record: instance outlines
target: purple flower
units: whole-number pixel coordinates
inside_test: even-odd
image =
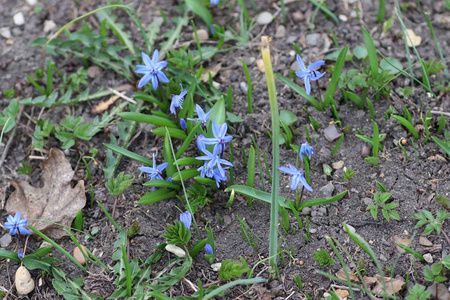
[[[290,186],[291,190],[296,190],[300,182],[304,187],[305,189],[311,192],[313,191],[313,190],[306,180],[305,176],[305,172],[302,170],[297,170],[293,165],[289,164],[289,168],[285,167],[279,167],[278,170],[286,173],[290,175],[291,175],[291,184]]]
[[[210,115],[212,111],[212,109],[207,113],[205,115],[205,113],[201,107],[197,104],[196,105],[196,110],[198,117],[197,119],[187,118],[187,120],[194,121],[198,121],[202,122],[202,126],[204,127],[209,119]]]
[[[229,142],[233,137],[231,136],[225,136],[227,132],[227,125],[226,123],[222,123],[219,127],[215,121],[213,121],[212,126],[212,130],[214,137],[215,138],[206,138],[204,139],[204,143],[208,145],[216,145],[214,146],[218,148],[218,153],[222,154],[225,148],[225,143]]]
[[[168,165],[168,163],[163,163],[159,165],[156,165],[155,155],[153,153],[153,167],[139,167],[138,169],[143,172],[147,173],[148,178],[151,180],[157,179],[164,180],[162,176],[162,172]]]
[[[212,246],[208,243],[207,242],[204,248],[206,253],[209,255],[213,254],[213,250]]]
[[[203,160],[205,161],[204,166],[203,166],[196,170],[201,171],[201,177],[206,177],[204,176],[211,178],[214,176],[214,168],[217,167],[218,171],[222,178],[226,177],[225,176],[225,171],[223,167],[222,168],[222,164],[233,167],[232,163],[224,159],[220,158],[219,154],[218,153],[218,148],[214,148],[213,153],[212,153],[205,149],[203,152],[207,155],[196,157],[197,160]]]
[[[18,252],[18,258],[21,259],[24,257],[24,252]]]
[[[314,154],[316,153],[314,149],[306,142],[304,143],[302,143],[300,149],[300,157],[303,162],[303,156],[307,156],[310,160],[313,153]]]
[[[218,3],[221,1],[219,0],[210,0],[210,2],[211,6],[215,6],[219,4]]]
[[[29,230],[25,227],[27,224],[27,219],[21,219],[22,217],[22,212],[18,211],[13,218],[10,214],[7,218],[7,222],[3,225],[6,229],[10,230],[9,234],[11,235],[15,235],[18,230],[21,234],[25,235],[29,235],[31,234]]]
[[[311,89],[310,80],[314,81],[317,80],[326,74],[314,70],[321,66],[326,62],[322,60],[318,61],[317,61],[311,64],[306,68],[300,55],[298,53],[296,57],[297,58],[297,62],[300,68],[300,71],[296,71],[295,74],[305,82],[306,93],[309,95],[311,91]]]
[[[158,80],[161,80],[163,82],[168,83],[169,81],[165,74],[161,71],[166,67],[168,63],[164,61],[158,62],[159,56],[159,52],[155,49],[153,54],[152,59],[146,54],[142,52],[142,59],[145,65],[136,65],[137,69],[134,73],[141,74],[145,75],[139,80],[138,88],[142,88],[145,85],[151,80],[152,82],[153,89],[156,90],[158,86]]]
[[[188,211],[183,212],[185,213],[180,213],[180,221],[184,223],[185,227],[188,229],[190,229],[191,224],[192,220],[192,216],[190,212]]]
[[[186,130],[187,126],[186,122],[184,118],[180,118],[180,126],[182,130]]]
[[[178,107],[182,108],[182,105],[184,101],[184,98],[187,93],[187,91],[183,91],[183,88],[181,84],[180,83],[181,89],[181,91],[179,95],[173,95],[170,107],[170,111],[171,113],[176,115],[176,109],[174,108]]]

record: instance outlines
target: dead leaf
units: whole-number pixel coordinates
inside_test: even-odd
[[[401,244],[408,247],[411,247],[411,244],[410,239],[407,238],[403,239],[396,235],[390,237],[392,242]],[[395,246],[398,252],[403,253],[405,253],[405,250],[400,247],[396,245]]]
[[[116,95],[114,95],[105,101],[101,101],[93,107],[92,112],[93,113],[100,113],[108,109],[116,100],[120,98],[120,96]],[[125,92],[122,93],[125,94]]]
[[[36,188],[32,186],[27,182],[22,180],[12,181],[15,190],[10,196],[6,204],[6,209],[8,213],[13,215],[18,211],[23,212],[23,217],[28,219],[30,224],[42,232],[51,237],[57,239],[67,235],[62,226],[53,223],[58,223],[66,226],[70,226],[78,211],[85,206],[86,200],[84,183],[81,179],[73,189],[71,183],[74,173],[69,162],[62,151],[55,149],[50,149],[49,156],[43,163],[43,171],[41,177],[43,188]],[[31,219],[38,219],[44,221],[32,221]]]
[[[377,281],[376,278],[372,277],[364,276],[363,279],[365,285],[370,287],[374,285]]]
[[[340,279],[345,280],[347,280],[346,274],[345,273],[342,267],[335,275]],[[359,281],[358,277],[353,274],[350,273],[349,276],[351,282],[357,282]]]
[[[406,40],[408,47],[416,47],[420,45],[421,43],[422,38],[421,37],[416,35],[413,30],[409,29],[407,29],[406,32]]]
[[[398,293],[402,288],[405,283],[406,282],[402,279],[404,278],[399,277],[395,279],[388,277],[384,277],[386,290],[387,295],[392,295]],[[372,290],[372,292],[377,293],[383,293],[383,283],[381,279],[381,277],[382,276],[376,275],[377,280],[377,284]]]
[[[219,64],[214,67],[215,68],[209,69],[205,69],[203,72],[203,73],[200,78],[200,81],[205,82],[209,82],[209,74],[211,74],[211,78],[214,78],[221,69],[223,67]]]
[[[341,299],[343,299],[349,296],[349,292],[347,290],[337,289],[336,291],[335,289],[335,294]]]

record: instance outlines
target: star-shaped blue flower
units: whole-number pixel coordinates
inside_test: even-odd
[[[185,227],[188,229],[190,229],[191,224],[192,220],[192,216],[190,212],[188,211],[183,212],[185,213],[180,213],[180,221],[184,223]]]
[[[204,166],[201,167],[196,170],[201,171],[201,177],[205,177],[205,176],[210,178],[214,177],[214,168],[217,167],[219,174],[220,172],[221,178],[225,178],[225,171],[223,167],[222,168],[222,164],[228,166],[233,167],[232,163],[224,159],[220,158],[219,154],[218,153],[218,148],[214,148],[213,153],[212,153],[205,149],[203,152],[207,155],[196,157],[197,160],[203,160],[205,161]]]
[[[215,121],[213,121],[212,126],[212,130],[214,137],[215,138],[206,138],[204,139],[204,143],[208,145],[216,145],[214,146],[218,148],[218,154],[222,154],[225,148],[225,143],[231,141],[233,137],[231,136],[226,136],[227,130],[227,125],[228,124],[224,123],[219,126]]]
[[[134,73],[141,74],[145,75],[139,80],[138,88],[142,88],[145,85],[151,80],[152,82],[153,89],[156,90],[158,86],[158,80],[161,80],[163,82],[168,83],[169,81],[165,74],[161,71],[169,64],[165,61],[158,62],[159,56],[159,52],[155,49],[153,54],[152,59],[146,54],[142,52],[142,59],[145,65],[136,65],[137,69]]]
[[[186,96],[187,92],[188,91],[183,91],[183,88],[181,84],[180,83],[181,89],[181,91],[179,95],[173,95],[170,107],[170,111],[171,113],[176,115],[176,109],[174,108],[178,107],[182,108],[182,105],[184,101],[184,97]]]
[[[153,153],[153,167],[139,167],[138,169],[143,172],[147,173],[148,178],[151,180],[157,179],[164,180],[162,176],[162,172],[168,165],[168,163],[163,163],[159,165],[156,165],[155,155]]]
[[[13,218],[10,214],[7,218],[7,222],[5,222],[4,227],[9,230],[10,230],[9,234],[11,235],[15,235],[18,230],[21,234],[25,235],[29,235],[31,234],[29,230],[25,227],[27,224],[27,219],[21,219],[22,217],[22,212],[18,211]]]
[[[290,186],[291,190],[296,190],[300,182],[301,183],[302,183],[305,189],[311,192],[313,191],[312,187],[310,186],[306,180],[305,176],[305,172],[302,170],[297,170],[294,165],[289,164],[289,168],[285,167],[279,167],[278,170],[286,173],[290,175],[291,175],[291,184]]]
[[[311,64],[306,68],[300,55],[298,53],[296,57],[297,58],[297,62],[300,68],[300,71],[296,71],[295,74],[305,82],[306,93],[309,95],[311,91],[311,87],[310,80],[315,81],[322,77],[326,73],[321,73],[315,70],[321,66],[326,62],[322,60],[318,61],[317,61]]]
[[[201,107],[197,104],[196,105],[196,110],[198,117],[197,119],[187,118],[187,120],[194,121],[198,121],[202,122],[202,125],[203,127],[206,126],[206,123],[209,119],[210,115],[212,111],[212,109],[210,109],[208,113],[205,114],[205,113]]]
[[[313,153],[314,154],[316,153],[314,149],[306,142],[304,143],[302,143],[300,149],[300,157],[303,162],[303,156],[307,156],[310,160]]]

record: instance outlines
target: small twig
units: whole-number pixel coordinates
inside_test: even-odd
[[[0,167],[2,166],[7,155],[9,151],[9,149],[14,139],[17,128],[17,126],[15,126],[12,131],[7,143],[3,151],[2,155],[0,159]],[[24,105],[21,105],[18,113],[16,119],[16,121],[20,120],[23,110]]]
[[[450,113],[448,112],[444,112],[432,110],[430,112],[431,114],[435,114],[449,116],[450,118]]]
[[[136,105],[137,103],[136,101],[115,90],[111,88],[108,88],[108,90],[109,90],[118,96],[127,101],[128,101],[133,104]]]
[[[196,287],[191,281],[184,277],[183,276],[182,280],[188,283],[188,284],[194,292],[197,292],[198,291],[198,287],[197,289]]]
[[[444,236],[447,241],[447,242],[449,245],[450,247],[450,240],[446,233],[443,231],[441,232],[445,235]]]

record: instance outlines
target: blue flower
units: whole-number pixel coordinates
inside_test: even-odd
[[[307,69],[304,64],[302,59],[298,53],[296,57],[299,67],[300,67],[300,71],[296,71],[295,73],[299,78],[303,79],[305,83],[306,92],[309,96],[311,89],[310,80],[314,80],[313,81],[317,80],[326,74],[314,70],[321,66],[326,62],[322,60],[310,64]]]
[[[21,259],[24,257],[24,252],[18,252],[17,255],[18,253],[18,258]]]
[[[190,229],[191,224],[192,220],[192,216],[190,212],[188,211],[183,212],[185,213],[180,213],[180,221],[184,223],[185,227],[188,229]]]
[[[145,65],[136,65],[137,69],[134,73],[141,74],[145,75],[139,80],[138,88],[142,88],[145,85],[151,80],[152,82],[153,89],[156,90],[158,86],[158,80],[161,80],[163,82],[168,83],[169,81],[165,74],[161,71],[166,67],[168,63],[164,61],[158,62],[159,56],[159,52],[155,49],[153,54],[152,59],[146,54],[142,52],[142,59]]]
[[[211,34],[214,35],[215,33],[215,25],[213,24],[211,24],[210,27]]]
[[[226,181],[227,179],[227,177],[221,174],[219,168],[215,168],[213,171],[213,175],[215,182],[216,180],[217,187],[219,187],[221,181]],[[222,169],[227,171],[228,167],[226,167]]]
[[[204,248],[207,254],[209,255],[213,254],[213,250],[212,246],[208,243],[207,242]]]
[[[226,123],[222,123],[219,127],[215,121],[213,121],[212,126],[212,130],[214,137],[215,138],[206,138],[204,139],[204,143],[208,145],[216,145],[214,146],[218,148],[218,153],[222,154],[225,148],[225,143],[229,142],[233,137],[231,136],[225,136],[227,132],[227,125]]]
[[[175,108],[178,107],[182,108],[182,105],[184,101],[184,98],[187,93],[187,91],[183,91],[183,88],[181,84],[180,83],[181,89],[181,91],[179,95],[173,95],[170,107],[170,111],[171,113],[176,115],[176,111]]]
[[[202,122],[202,126],[205,126],[207,121],[209,120],[210,115],[212,111],[212,109],[207,113],[205,115],[205,113],[201,107],[197,104],[196,105],[196,110],[198,117],[197,119],[187,118],[187,120],[194,121],[198,121]]]
[[[219,0],[210,0],[210,2],[211,6],[215,6],[219,4],[218,3],[221,1]]]
[[[279,167],[278,170],[286,173],[290,175],[291,175],[291,184],[290,186],[291,190],[296,190],[300,182],[301,183],[302,183],[305,189],[311,192],[313,191],[313,190],[306,180],[305,176],[305,172],[302,170],[297,170],[293,165],[289,164],[289,168],[285,167]]]
[[[22,212],[18,211],[13,218],[10,214],[7,218],[7,222],[3,225],[6,229],[10,230],[9,234],[11,235],[15,235],[18,230],[21,234],[25,235],[29,235],[31,234],[29,230],[25,227],[27,224],[27,219],[25,219],[21,220],[22,216]]]
[[[201,171],[201,177],[205,177],[205,176],[210,178],[214,177],[214,168],[217,167],[218,171],[222,178],[226,177],[225,176],[225,171],[223,167],[222,168],[222,164],[233,167],[232,163],[224,159],[220,158],[219,154],[218,153],[218,148],[214,148],[213,153],[212,153],[205,149],[203,152],[207,155],[196,157],[197,160],[203,160],[205,161],[204,166],[201,167],[196,170]]]
[[[200,134],[197,138],[197,145],[199,149],[203,152],[207,151],[206,150],[206,145],[205,140],[207,139],[204,134]]]
[[[306,142],[304,143],[302,143],[300,149],[300,157],[303,162],[303,156],[307,156],[310,160],[312,155],[312,154],[316,154],[315,150]]]
[[[138,169],[143,172],[147,173],[148,178],[151,180],[157,179],[164,180],[162,176],[162,172],[168,165],[168,163],[163,163],[159,165],[156,165],[155,155],[153,153],[153,167],[139,167]]]
[[[180,118],[180,126],[182,130],[186,130],[187,126],[187,124],[184,118]]]

